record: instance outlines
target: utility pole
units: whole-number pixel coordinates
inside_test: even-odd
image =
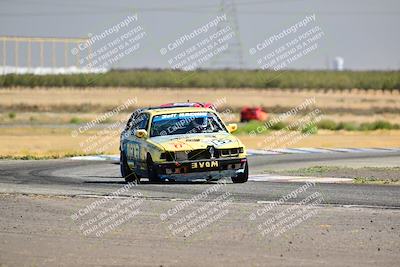
[[[240,35],[239,25],[237,15],[236,5],[234,0],[221,0],[219,12],[221,15],[226,14],[226,20],[219,23],[216,28],[216,32],[217,32],[229,26],[231,30],[235,35],[230,39],[226,41],[228,48],[224,51],[214,57],[211,62],[211,68],[215,68],[222,69],[226,68],[235,69],[244,69],[243,50]]]

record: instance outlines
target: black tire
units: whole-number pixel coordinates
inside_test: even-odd
[[[153,183],[157,183],[161,182],[161,180],[158,174],[157,168],[152,160],[151,156],[148,156],[147,161],[147,165],[148,177],[149,181]]]
[[[244,172],[237,175],[238,176],[232,177],[231,178],[233,183],[244,183],[248,181],[248,177],[249,171],[248,164],[246,161]]]
[[[127,160],[125,153],[124,154],[122,150],[120,153],[120,167],[121,175],[125,180],[127,182],[133,182],[140,183],[140,178],[130,169],[128,165]]]

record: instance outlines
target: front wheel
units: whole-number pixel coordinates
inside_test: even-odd
[[[140,181],[139,177],[132,171],[128,165],[126,156],[124,152],[122,150],[120,153],[120,167],[121,175],[125,180],[127,182],[135,182],[135,180],[138,184]]]
[[[243,173],[239,173],[237,176],[233,177],[231,177],[233,183],[244,183],[248,181],[248,177],[249,171],[248,164],[246,161],[245,166],[245,168]]]
[[[148,178],[150,182],[157,183],[161,182],[161,180],[158,174],[157,168],[152,160],[153,159],[149,156],[147,160],[147,164]]]

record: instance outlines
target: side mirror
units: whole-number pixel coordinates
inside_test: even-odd
[[[234,124],[228,124],[227,127],[229,132],[231,133],[236,131],[238,127],[237,124],[233,123]]]
[[[135,131],[135,136],[139,138],[145,138],[147,135],[147,131],[143,129],[139,129]]]

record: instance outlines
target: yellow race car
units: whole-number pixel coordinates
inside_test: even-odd
[[[121,174],[127,182],[140,182],[140,177],[147,177],[151,182],[172,181],[217,180],[226,177],[230,177],[234,183],[245,183],[248,179],[248,167],[245,148],[238,138],[230,134],[238,128],[236,124],[225,125],[217,113],[213,108],[196,105],[182,104],[184,105],[170,105],[137,110],[131,116],[125,128],[121,133],[120,148],[120,164]]]

